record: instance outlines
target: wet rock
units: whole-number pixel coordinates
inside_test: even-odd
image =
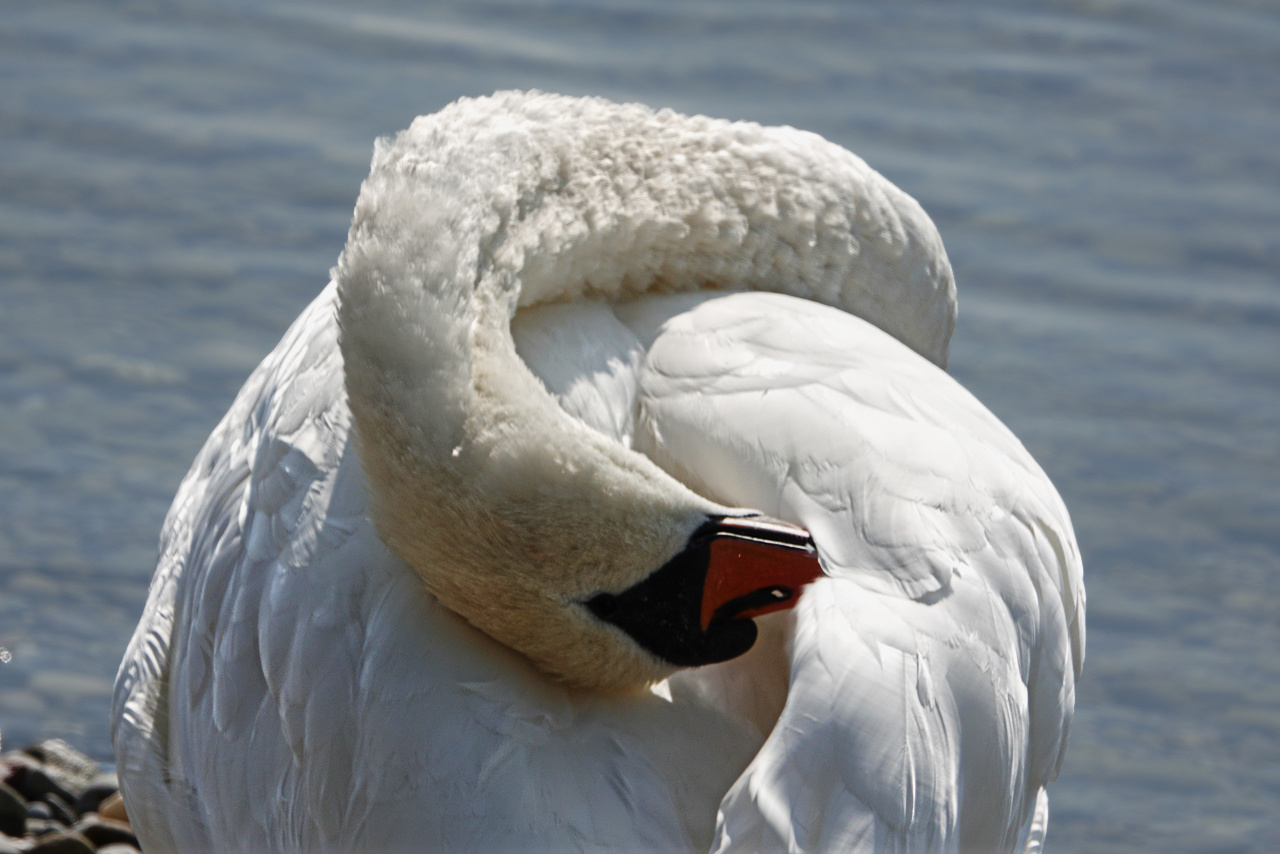
[[[63,832],[67,829],[55,821],[51,819],[36,818],[28,817],[26,824],[26,835],[33,838],[53,833]]]
[[[52,812],[52,818],[56,821],[65,826],[70,826],[75,823],[75,815],[73,809],[61,798],[57,795],[51,792],[42,799],[44,803],[48,804]]]
[[[100,773],[98,764],[60,739],[49,739],[23,749],[21,753],[37,761],[46,773],[58,782],[66,791],[79,793],[89,786]],[[68,803],[75,803],[75,798],[67,799]]]
[[[18,792],[7,784],[0,783],[0,834],[12,837],[19,837],[24,834],[28,805],[26,799]]]
[[[53,810],[50,804],[43,801],[29,802],[26,808],[26,818],[49,821],[54,818]]]
[[[104,800],[118,791],[118,779],[115,773],[99,773],[80,795],[75,804],[75,812],[77,816],[82,816],[87,813],[99,811],[99,807]]]
[[[76,797],[41,767],[33,758],[20,754],[10,754],[6,759],[8,774],[4,782],[16,790],[28,801],[43,800],[45,796],[51,793],[56,795],[66,803],[75,801]]]
[[[31,843],[24,839],[15,839],[4,836],[0,836],[0,854],[25,854],[31,849]]]
[[[137,847],[138,842],[129,825],[109,819],[105,819],[99,816],[88,816],[76,824],[72,829],[82,835],[98,848],[108,845],[115,844],[126,844]]]
[[[94,854],[95,848],[86,838],[79,834],[71,832],[58,832],[45,835],[37,839],[35,845],[29,849],[29,854]]]
[[[77,803],[79,797],[101,774],[95,762],[58,739],[51,739],[30,746],[20,751],[5,754],[1,763],[5,782],[30,801],[47,800],[49,795],[56,796],[57,802],[51,802],[54,817],[68,817],[68,824],[73,822],[76,813],[72,806]]]
[[[100,850],[113,854],[138,854],[139,845],[128,823],[115,773],[102,773],[95,762],[59,740],[49,740],[0,757],[0,854],[83,854]]]

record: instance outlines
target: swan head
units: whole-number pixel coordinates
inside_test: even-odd
[[[758,634],[753,618],[792,607],[803,587],[823,574],[814,545],[807,531],[789,523],[758,516],[713,518],[695,531],[684,548],[652,574],[620,593],[600,592],[584,603],[594,616],[621,629],[644,650],[671,665],[691,667],[728,660],[749,651]]]

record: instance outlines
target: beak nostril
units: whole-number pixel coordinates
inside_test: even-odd
[[[715,610],[712,621],[751,619],[778,609],[780,605],[794,598],[795,591],[785,586],[775,586],[757,590],[727,602]]]

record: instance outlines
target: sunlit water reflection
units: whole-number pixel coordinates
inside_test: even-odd
[[[956,269],[962,305],[951,370],[1018,433],[1059,485],[1075,517],[1089,583],[1089,653],[1068,760],[1052,792],[1054,851],[1280,851],[1280,334],[1280,11],[1265,2],[880,3],[590,2],[365,3],[181,2],[6,4],[0,19],[0,582],[0,722],[6,747],[58,735],[108,760],[107,710],[114,669],[143,602],[161,520],[182,473],[246,375],[328,278],[375,138],[462,95],[531,86],[812,129],[851,148],[919,199],[939,224]]]

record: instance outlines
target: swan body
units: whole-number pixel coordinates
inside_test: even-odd
[[[549,95],[507,93],[454,105],[378,146],[335,277],[250,378],[194,463],[166,520],[149,600],[116,682],[114,737],[121,783],[133,825],[148,851],[992,851],[1037,849],[1069,725],[1084,642],[1082,569],[1066,510],[1050,482],[1013,435],[942,370],[954,317],[954,284],[935,229],[915,203],[850,154],[810,134]],[[590,603],[632,592],[676,562],[707,518],[737,518],[754,510],[810,531],[824,571],[788,609],[756,618],[749,652],[692,669]]]

